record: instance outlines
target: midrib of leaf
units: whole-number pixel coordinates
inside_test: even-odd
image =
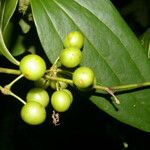
[[[112,28],[110,28],[103,22],[88,9],[84,7],[78,3],[77,4],[83,8],[87,9],[92,15],[94,15],[94,17],[95,17],[102,23],[104,24],[102,25],[105,25],[109,31],[113,32],[112,33],[120,43],[121,43],[125,50],[128,55],[128,56],[134,65],[137,69],[139,74],[140,74],[143,81],[145,80],[143,75],[141,74],[140,70],[135,62],[135,60],[134,62],[127,50],[125,46],[119,38],[111,29]],[[107,62],[107,61],[94,45],[89,39],[87,39],[92,46],[96,51],[101,58],[105,61],[107,65],[115,75],[119,82],[122,83],[122,82],[111,66],[111,64]],[[61,10],[62,9],[67,16],[72,20],[72,23],[73,21],[75,25],[84,33],[75,22],[69,14],[68,12],[67,14],[67,10],[59,3],[54,0],[54,1],[58,6],[58,8],[59,6]]]

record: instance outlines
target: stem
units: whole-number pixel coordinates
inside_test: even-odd
[[[60,57],[59,57],[54,61],[53,66],[57,65],[58,61],[59,61]]]
[[[102,90],[107,92],[112,96],[114,97],[116,103],[119,104],[120,104],[120,102],[114,94],[115,92],[123,90],[129,90],[138,88],[142,87],[146,87],[150,86],[150,82],[145,82],[143,83],[131,84],[125,85],[113,86],[108,88],[108,87],[97,85],[94,86],[94,88],[98,90]]]
[[[129,90],[143,87],[147,87],[150,86],[150,82],[145,82],[144,83],[130,84],[126,85],[114,86],[109,88],[116,91],[125,90]]]
[[[18,70],[13,69],[5,68],[0,67],[0,73],[12,74],[16,75],[20,75],[22,73]]]
[[[20,101],[21,103],[26,104],[26,102],[18,96],[11,91],[10,88],[10,87],[5,86],[4,89],[1,85],[0,88],[0,90],[3,94],[8,95],[10,95],[14,97]]]
[[[13,84],[23,77],[22,73],[20,76],[19,76],[14,80],[8,84],[4,86],[5,87],[0,86],[0,90],[3,94],[8,95],[10,95],[11,92],[12,94],[11,90],[10,90]]]
[[[104,86],[96,85],[94,87],[95,89],[100,90],[107,91],[107,89],[110,89],[115,92],[119,91],[123,90],[121,91],[125,90],[129,90],[139,88],[146,87],[150,86],[150,82],[145,82],[143,83],[132,84],[122,85],[109,87],[109,88]]]
[[[94,87],[93,88],[98,90],[107,91],[108,89],[108,87],[98,85],[94,85]]]
[[[69,71],[60,69],[59,67],[57,70],[58,74],[59,73],[67,75],[72,75],[73,73]]]
[[[56,70],[59,72],[61,72],[69,74],[73,74],[73,73],[67,70],[63,70],[59,68]]]
[[[142,87],[146,87],[150,86],[150,82],[146,82],[142,83],[132,84],[122,85],[109,87],[97,85],[93,85],[95,86],[92,88],[99,90],[104,91],[110,94],[114,99],[116,103],[116,104],[120,104],[120,102],[118,98],[116,97],[114,93],[121,90],[129,90],[138,88]],[[72,80],[58,77],[53,77],[46,75],[46,78],[52,80],[65,82],[69,84],[73,85],[73,81]]]
[[[73,81],[69,79],[62,78],[58,77],[53,77],[46,75],[45,77],[48,79],[56,81],[59,81],[64,82],[69,84],[73,84]]]
[[[7,88],[11,88],[11,86],[19,80],[25,75],[22,74],[20,75],[10,83],[7,85],[6,84]]]
[[[112,90],[110,88],[102,86],[96,85],[95,84],[94,88],[100,90],[106,91],[107,92],[112,96],[113,96],[114,99],[117,104],[120,104],[120,102],[114,94]],[[55,77],[46,76],[47,79],[51,79],[52,80],[64,82],[69,84],[73,85],[73,81],[72,80],[63,78]]]
[[[116,103],[116,104],[120,104],[120,103],[119,99],[115,96],[113,91],[112,88],[110,88],[103,86],[95,85],[94,88],[98,90],[102,90],[107,92],[108,93],[113,97]]]
[[[14,97],[18,100],[25,105],[26,103],[24,100],[12,92],[10,90],[9,95],[10,95]]]
[[[47,71],[51,71],[54,72],[52,70],[56,71],[58,60],[59,62],[60,57],[58,57],[54,62],[50,68],[51,69]]]

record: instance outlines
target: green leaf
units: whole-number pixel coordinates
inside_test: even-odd
[[[145,31],[141,37],[140,36],[141,43],[145,50],[147,54],[149,59],[150,59],[150,29],[149,27],[146,31],[146,33]]]
[[[142,46],[139,41],[134,34],[130,29],[117,11],[109,0],[50,0],[31,0],[31,6],[35,23],[40,40],[43,47],[49,59],[53,62],[58,56],[63,47],[63,40],[65,35],[70,31],[74,30],[78,30],[82,32],[85,37],[85,44],[83,50],[83,55],[84,57],[81,65],[85,65],[91,67],[95,72],[96,78],[98,83],[104,86],[112,86],[125,84],[138,83],[150,81],[150,62],[147,57]],[[147,87],[147,89],[142,89],[131,91],[126,91],[121,93],[117,95],[121,103],[120,105],[110,103],[110,98],[103,95],[101,91],[97,91],[92,95],[89,98],[96,106],[104,111],[118,120],[127,124],[135,127],[142,130],[150,132],[150,103],[149,99],[150,95],[150,91]]]
[[[1,0],[0,3],[0,52],[11,62],[17,65],[19,65],[19,63],[11,54],[7,48],[4,41],[3,35],[5,34],[7,26],[16,8],[18,0]]]
[[[25,37],[24,36],[20,34],[20,36],[19,34],[16,38],[16,42],[15,40],[14,45],[11,49],[11,54],[14,56],[18,56],[26,52],[26,48],[24,44],[24,39]]]

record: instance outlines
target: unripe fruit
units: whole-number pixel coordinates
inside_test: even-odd
[[[33,88],[29,90],[26,97],[27,102],[34,101],[38,102],[39,103],[45,107],[49,104],[49,95],[47,91],[41,88]]]
[[[83,47],[84,42],[84,38],[82,34],[78,31],[73,31],[69,33],[68,33],[64,40],[64,46],[65,48],[72,47],[76,47],[80,49]]]
[[[58,91],[55,91],[52,95],[51,99],[51,103],[54,109],[59,112],[64,112],[68,110],[71,104],[71,99],[70,95],[66,92],[62,90]]]
[[[74,47],[70,47],[68,48],[67,48],[61,51],[60,56],[60,61],[62,65],[68,68],[72,68],[78,66],[80,64],[82,57],[82,51],[81,53],[80,49]]]
[[[44,74],[46,70],[46,65],[44,59],[39,56],[35,54],[30,54],[26,56],[20,61],[20,70],[22,73],[27,79],[35,81],[35,80],[39,80]]]
[[[43,79],[45,78],[41,78],[38,80],[34,81],[34,86],[40,88],[47,89],[49,86],[49,82],[50,84],[49,80]]]
[[[21,117],[23,120],[24,121],[28,124],[33,125],[38,125],[44,122],[46,118],[46,111],[44,107],[39,103],[34,101],[30,102],[29,102],[24,105],[21,110]]]
[[[76,69],[73,74],[73,82],[77,88],[81,89],[85,89],[91,87],[94,83],[94,74],[92,70],[88,67],[80,67]]]
[[[70,97],[70,103],[74,102],[73,101],[73,96],[71,92],[72,91],[70,91],[67,89],[63,89],[63,91],[67,92],[67,93]]]

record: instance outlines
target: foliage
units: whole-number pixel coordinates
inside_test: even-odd
[[[147,51],[142,46],[140,42],[114,6],[109,0],[66,0],[30,0],[31,7],[27,5],[20,5],[20,12],[24,12],[20,19],[24,19],[25,24],[20,24],[22,31],[24,31],[24,25],[28,27],[28,24],[31,28],[29,32],[31,34],[36,26],[36,34],[33,35],[38,37],[42,47],[40,52],[36,49],[38,40],[34,43],[29,44],[29,49],[26,51],[20,49],[19,54],[25,54],[31,50],[33,45],[37,53],[43,52],[41,53],[48,59],[50,63],[54,63],[63,47],[63,40],[68,32],[78,30],[85,36],[85,42],[82,51],[83,55],[83,59],[81,63],[82,66],[87,66],[92,68],[96,77],[96,82],[100,85],[110,87],[137,83],[138,84],[144,83],[150,81],[150,64]],[[150,103],[149,99],[150,95],[150,88],[139,88],[134,90],[126,90],[118,92],[117,96],[120,101],[120,105],[112,102],[112,97],[102,91],[97,90],[93,93],[86,94],[83,92],[80,93],[84,95],[84,99],[89,100],[93,103],[100,109],[107,113],[111,116],[124,123],[132,126],[144,131],[150,132],[150,108],[149,110]],[[12,22],[11,18],[15,13],[15,9],[17,12],[17,0],[11,0],[11,6],[9,0],[0,0],[0,50],[3,55],[14,64],[19,65],[16,55],[15,57],[8,49],[6,44],[7,42],[5,35],[8,30],[8,24]],[[20,4],[25,1],[20,0]],[[28,34],[24,34],[25,39]],[[26,47],[22,43],[22,48]],[[82,100],[79,96],[78,100]],[[18,51],[17,47],[15,51]]]

